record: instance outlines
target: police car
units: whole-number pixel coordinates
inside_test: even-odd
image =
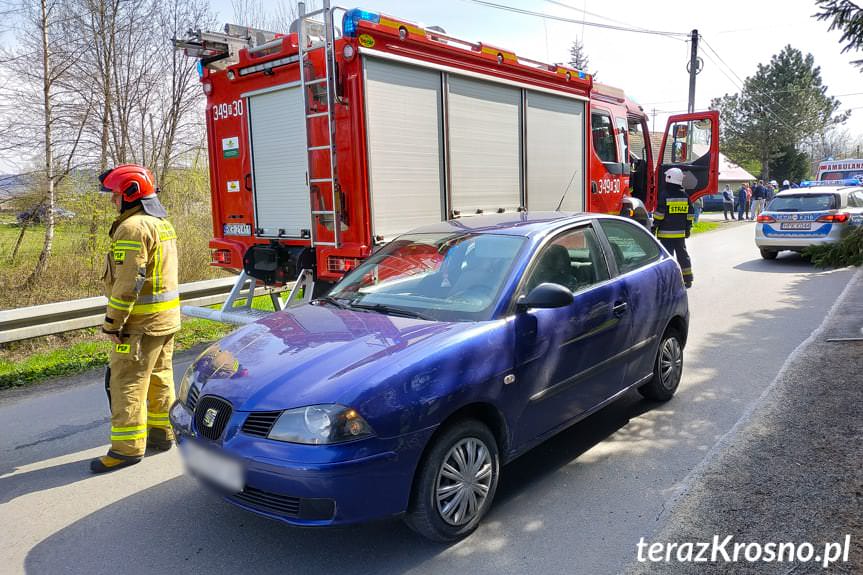
[[[809,246],[839,241],[846,230],[853,226],[863,225],[863,181],[855,180],[803,182],[800,188],[785,190],[776,195],[757,219],[755,241],[764,259],[774,260],[780,251],[787,250],[799,252]]]

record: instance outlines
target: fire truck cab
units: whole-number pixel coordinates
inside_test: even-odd
[[[207,105],[206,112],[213,214],[212,265],[238,270],[269,285],[289,282],[308,269],[316,281],[334,282],[372,252],[377,245],[419,225],[476,214],[550,210],[589,211],[629,215],[645,221],[655,208],[664,170],[677,165],[686,171],[691,198],[717,191],[718,112],[707,112],[671,117],[660,155],[653,156],[645,112],[619,89],[594,83],[589,74],[564,66],[539,63],[498,47],[452,38],[439,28],[425,28],[381,14],[355,9],[342,12],[340,36],[335,31],[333,11],[327,1],[319,14],[303,14],[286,35],[228,25],[224,33],[200,32],[175,44],[197,58]]]

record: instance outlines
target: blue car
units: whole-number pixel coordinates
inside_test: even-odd
[[[347,524],[400,514],[413,529],[436,541],[455,541],[473,531],[492,503],[502,466],[634,388],[653,400],[670,400],[680,382],[688,324],[688,304],[679,266],[650,234],[632,221],[613,216],[553,212],[479,216],[427,226],[391,241],[348,274],[326,297],[271,315],[236,331],[205,351],[186,372],[170,416],[188,470],[238,507],[292,524],[308,526]]]

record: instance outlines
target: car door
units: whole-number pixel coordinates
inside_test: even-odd
[[[659,192],[665,186],[664,175],[667,170],[674,167],[680,168],[684,174],[683,185],[690,197],[690,201],[694,201],[700,197],[718,193],[719,133],[719,114],[716,110],[671,116],[668,120],[659,155],[655,178]]]
[[[627,336],[623,333],[620,309],[614,308],[622,301],[618,282],[609,279],[608,265],[595,228],[590,224],[584,224],[559,234],[548,241],[537,253],[516,294],[516,298],[525,295],[538,285],[545,282],[563,285],[575,294],[571,305],[554,309],[533,309],[517,312],[514,320],[515,338],[515,382],[506,389],[514,405],[523,406],[522,414],[517,418],[516,445],[522,447],[559,428],[602,402],[620,388],[625,368],[614,358]]]
[[[597,221],[602,233],[600,237],[610,254],[609,259],[613,260],[612,273],[618,286],[620,299],[627,307],[621,326],[625,334],[620,350],[620,360],[626,364],[626,370],[621,383],[621,389],[639,382],[651,374],[655,349],[667,318],[668,301],[675,292],[674,286],[667,285],[669,274],[663,274],[658,264],[663,257],[663,252],[654,238],[649,235],[643,227],[630,221],[606,218]],[[681,284],[682,278],[678,275],[674,278]]]

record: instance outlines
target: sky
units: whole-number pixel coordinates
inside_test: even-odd
[[[863,72],[850,64],[851,60],[863,58],[863,54],[841,53],[840,32],[827,32],[828,24],[810,17],[817,11],[813,1],[693,0],[686,2],[617,0],[491,0],[495,3],[570,19],[683,33],[697,29],[703,38],[700,52],[705,66],[696,81],[696,109],[707,109],[712,98],[739,91],[742,80],[754,73],[758,63],[766,63],[787,44],[813,55],[831,95],[835,95],[853,114],[845,126],[853,135],[863,135]],[[657,131],[663,129],[668,114],[687,111],[689,78],[686,68],[691,50],[688,42],[663,36],[611,30],[511,13],[463,0],[358,0],[351,4],[333,4],[369,9],[428,26],[441,25],[450,35],[514,50],[517,55],[550,63],[567,62],[572,39],[582,37],[592,70],[598,72],[598,81],[622,88],[654,118]],[[233,13],[230,0],[212,0],[221,21],[231,20]],[[704,42],[715,50],[715,54],[704,46]]]

